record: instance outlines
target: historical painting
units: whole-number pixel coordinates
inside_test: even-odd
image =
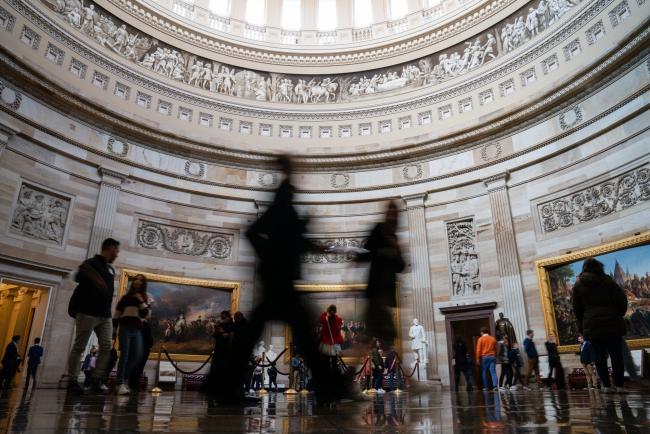
[[[237,311],[239,284],[235,282],[217,281],[174,277],[128,270],[123,270],[120,282],[120,295],[126,292],[129,282],[136,274],[143,274],[148,280],[147,290],[152,306],[151,323],[154,341],[151,358],[156,357],[161,344],[170,354],[175,361],[203,361],[213,350],[213,334],[220,316],[220,312],[226,310]]]
[[[365,284],[348,284],[346,285],[297,285],[297,290],[302,293],[306,303],[315,315],[319,315],[326,311],[328,306],[335,305],[337,309],[337,313],[343,320],[343,326],[341,330],[341,335],[343,339],[340,356],[347,362],[355,363],[365,356],[366,348],[358,344],[364,341],[366,325],[365,320],[366,307]],[[397,307],[394,312],[395,315],[393,319],[395,325],[399,330],[399,312]],[[290,330],[287,326],[286,343],[291,342],[291,335]],[[400,350],[400,344],[396,342],[396,349]],[[319,334],[318,326],[314,333]]]
[[[625,317],[628,330],[626,339],[631,347],[642,347],[650,344],[650,233],[617,242],[537,262],[537,270],[541,287],[547,333],[555,333],[558,337],[560,348],[565,351],[573,351],[577,342],[578,330],[571,303],[572,288],[581,271],[584,258],[594,257],[603,263],[606,271],[624,290],[628,299],[628,310]]]

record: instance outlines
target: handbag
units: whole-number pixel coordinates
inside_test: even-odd
[[[341,352],[341,348],[340,344],[328,344],[321,342],[319,346],[319,351],[324,355],[332,357],[337,356]],[[331,341],[334,342],[333,336],[331,330],[330,324],[328,319],[326,319],[327,326]]]

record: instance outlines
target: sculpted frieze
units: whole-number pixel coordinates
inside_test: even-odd
[[[136,236],[136,242],[138,246],[154,250],[166,251],[174,254],[200,257],[201,256],[222,259],[227,259],[231,257],[233,251],[234,235],[230,233],[224,233],[208,231],[144,220],[138,220]]]
[[[557,198],[539,203],[536,208],[540,218],[542,231],[546,233],[552,232],[586,222],[595,220],[613,213],[633,207],[650,200],[650,164],[646,166],[632,170],[594,185]]]
[[[448,49],[416,60],[386,68],[336,76],[281,74],[241,68],[200,57],[166,44],[131,27],[90,1],[82,3],[78,0],[41,0],[55,11],[71,26],[86,34],[104,48],[111,50],[125,59],[153,72],[212,93],[251,100],[290,104],[328,104],[368,98],[373,95],[398,92],[405,89],[431,85],[454,78],[474,70],[517,48],[546,30],[577,4],[579,0],[536,0],[492,28],[466,41]]]
[[[10,223],[10,232],[29,238],[62,246],[71,204],[70,198],[62,196],[31,184],[23,183],[19,192]]]
[[[320,253],[310,252],[304,254],[302,257],[302,263],[344,263],[354,261],[356,254],[328,253]],[[358,237],[360,238],[343,238],[321,239],[312,240],[313,243],[327,249],[335,247],[363,247],[366,239]]]
[[[465,220],[446,223],[446,228],[450,263],[450,268],[452,288],[452,295],[455,297],[465,297],[480,294],[481,290],[480,271],[476,238],[474,230],[473,219],[470,218]]]

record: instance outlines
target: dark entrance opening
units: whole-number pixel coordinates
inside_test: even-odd
[[[453,344],[458,336],[460,337],[466,345],[474,363],[473,368],[473,388],[483,388],[480,367],[476,359],[475,352],[476,341],[480,336],[480,331],[481,327],[488,327],[492,335],[494,335],[495,328],[493,311],[497,304],[496,302],[478,304],[447,307],[438,309],[445,315],[446,334],[447,340],[449,371],[450,375],[450,387],[453,391],[455,387],[453,352]],[[465,388],[465,377],[461,375],[460,379],[459,390]]]

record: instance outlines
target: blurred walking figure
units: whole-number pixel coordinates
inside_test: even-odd
[[[323,251],[323,249],[310,242],[305,236],[306,222],[299,217],[292,203],[295,189],[291,182],[292,162],[287,156],[282,156],[276,161],[284,176],[277,190],[274,201],[266,211],[247,231],[247,236],[259,258],[259,273],[262,284],[262,301],[253,311],[246,337],[242,342],[235,342],[235,356],[220,386],[209,391],[220,404],[240,404],[244,398],[239,386],[246,372],[247,360],[262,332],[265,323],[270,320],[281,320],[287,322],[292,329],[294,341],[305,361],[312,369],[317,399],[321,402],[330,402],[340,397],[343,392],[343,377],[328,370],[325,362],[319,355],[317,343],[313,335],[315,315],[310,314],[301,297],[294,287],[294,281],[300,279],[301,265],[301,256],[308,251]]]
[[[578,329],[592,344],[596,356],[595,360],[596,368],[605,392],[612,391],[607,366],[607,356],[611,358],[614,381],[616,388],[622,389],[624,385],[624,374],[623,337],[626,332],[624,317],[628,306],[627,298],[624,292],[612,278],[605,274],[603,264],[594,258],[588,258],[584,261],[582,270],[573,289],[572,302],[578,325]]]
[[[34,339],[34,345],[29,348],[27,356],[28,360],[27,367],[26,380],[25,389],[28,389],[31,378],[32,381],[32,387],[36,389],[36,377],[37,369],[40,363],[43,356],[44,350],[42,346],[40,345],[41,339],[38,337]]]
[[[498,360],[501,365],[501,373],[499,379],[499,388],[502,390],[509,389],[512,385],[512,367],[510,359],[510,354],[511,346],[509,338],[507,335],[504,335],[502,341],[498,342]],[[505,388],[504,385],[504,378],[505,380]]]
[[[471,392],[473,388],[472,371],[473,366],[472,359],[465,343],[461,337],[457,337],[453,347],[454,368],[455,384],[455,391],[459,391],[459,386],[461,374],[464,376],[466,384],[466,390]]]
[[[18,369],[21,360],[18,344],[20,340],[20,336],[17,335],[12,337],[5,350],[2,360],[3,369],[2,372],[2,383],[0,388],[7,390],[13,386],[13,381]]]
[[[549,369],[548,380],[553,379],[553,373],[555,373],[555,379],[556,385],[558,389],[563,389],[565,386],[564,372],[563,367],[561,363],[560,355],[557,346],[556,339],[554,334],[549,334],[548,340],[545,344],[548,356]]]
[[[398,221],[398,209],[396,203],[391,200],[387,206],[384,222],[377,223],[371,232],[364,246],[367,252],[357,255],[357,261],[370,261],[370,267],[366,294],[368,301],[366,316],[366,336],[375,337],[386,343],[385,347],[392,345],[397,335],[391,310],[397,305],[396,294],[397,274],[403,271],[405,264],[398,243],[396,232]]]

